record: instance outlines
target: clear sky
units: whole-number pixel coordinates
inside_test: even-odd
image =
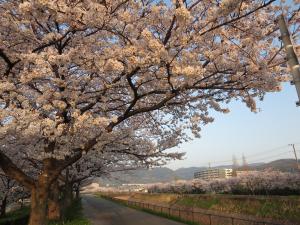
[[[242,102],[235,102],[228,104],[231,111],[229,114],[225,114],[215,113],[215,121],[207,126],[203,127],[202,133],[202,137],[181,145],[175,149],[187,153],[184,160],[169,163],[167,167],[174,169],[182,167],[199,166],[207,166],[210,161],[212,166],[219,165],[230,164],[233,154],[239,159],[244,154],[249,163],[256,162],[266,162],[281,158],[293,158],[292,147],[287,145],[291,143],[297,143],[296,148],[300,156],[300,107],[296,107],[295,103],[297,99],[295,88],[288,83],[284,85],[283,91],[276,93],[268,93],[263,102],[258,102],[258,106],[262,112],[252,113]]]

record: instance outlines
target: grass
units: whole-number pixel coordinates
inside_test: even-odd
[[[56,222],[49,222],[49,225],[91,225],[87,218],[84,217],[82,213],[82,209],[81,200],[79,199],[74,201],[70,207],[63,212],[63,217],[62,221]],[[30,208],[28,207],[23,207],[23,208],[7,214],[2,218],[0,218],[0,225],[26,225],[28,222],[28,220],[30,212]]]
[[[169,219],[180,222],[190,225],[202,225],[196,222],[187,221],[175,216],[170,215],[165,213],[157,212],[150,209],[146,209],[135,206],[130,206],[128,207],[134,208],[138,210],[139,210],[155,215]]]
[[[241,197],[236,195],[203,195],[199,194],[191,195],[164,194],[148,194],[134,193],[136,194],[130,194],[130,200],[143,201],[153,203],[160,203],[191,208],[193,207],[212,210],[227,213],[233,213],[245,215],[289,221],[300,221],[300,196],[287,196],[283,197],[277,196],[272,197],[258,196]]]
[[[30,212],[30,208],[28,207],[25,207],[21,208],[12,212],[8,213],[2,218],[0,218],[0,225],[13,224],[18,225],[23,224],[27,224],[27,223],[29,216]]]
[[[199,199],[191,197],[186,197],[182,198],[179,198],[176,202],[176,204],[186,206],[196,207],[206,209],[210,209],[215,205],[216,205],[220,203],[220,199],[216,198],[204,199]]]
[[[91,225],[91,224],[88,219],[83,216],[82,212],[82,208],[81,199],[77,199],[79,200],[75,200],[69,208],[65,210],[64,214],[63,212],[64,217],[62,221],[58,222],[50,222],[49,225]]]
[[[195,207],[219,211],[227,213],[236,213],[240,214],[251,215],[260,217],[277,219],[295,221],[300,221],[300,207],[299,200],[296,198],[280,199],[276,198],[272,199],[247,199],[227,198],[223,198],[216,196],[205,197],[193,196],[184,196],[176,201],[176,205],[182,206]]]

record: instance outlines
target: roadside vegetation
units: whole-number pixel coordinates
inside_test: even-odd
[[[81,199],[77,199],[75,200],[74,200],[70,207],[63,212],[63,218],[61,221],[57,222],[50,222],[50,225],[89,225],[91,224],[88,219],[83,216],[82,209]]]
[[[194,196],[184,196],[176,200],[175,204],[181,206],[196,207],[206,209],[214,210],[229,213],[235,213],[255,216],[269,218],[286,220],[295,221],[300,221],[300,210],[299,206],[300,200],[299,196],[291,196],[287,198],[246,198],[237,198],[233,196],[224,197],[216,195],[206,196],[201,196],[198,195]]]
[[[26,225],[28,222],[30,210],[29,207],[24,207],[22,208],[17,210],[6,214],[4,217],[0,218],[0,225]]]
[[[126,199],[134,201],[141,201],[156,204],[166,204],[172,206],[181,206],[189,208],[198,208],[212,210],[227,213],[232,213],[246,215],[250,215],[259,217],[276,219],[281,220],[296,221],[300,221],[300,196],[275,196],[271,197],[267,196],[244,196],[212,194],[195,194],[185,195],[165,193],[149,194],[136,193],[134,194],[119,194],[118,198],[122,199]]]
[[[49,225],[90,225],[90,222],[84,217],[82,213],[82,209],[81,200],[79,199],[75,199],[69,207],[62,212],[62,219],[59,221],[55,221],[49,222]],[[28,223],[30,212],[30,208],[28,207],[24,207],[22,208],[17,210],[10,213],[7,213],[4,217],[0,219],[0,225],[27,225]]]

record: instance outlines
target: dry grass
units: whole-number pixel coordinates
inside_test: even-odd
[[[235,196],[207,195],[186,195],[182,196],[175,194],[145,194],[137,193],[135,194],[127,195],[127,199],[147,202],[154,203],[174,205],[189,207],[193,207],[213,210],[228,213],[234,213],[269,218],[285,220],[296,221],[300,222],[300,196],[292,196],[280,198],[275,197],[273,198],[268,197],[266,198],[261,196],[256,198],[256,197],[243,198]]]

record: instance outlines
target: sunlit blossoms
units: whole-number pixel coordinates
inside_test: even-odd
[[[164,193],[195,193],[199,194],[204,193],[218,193],[222,194],[227,193],[233,194],[256,195],[294,195],[300,193],[300,175],[296,173],[292,173],[268,170],[263,171],[251,171],[245,172],[242,176],[238,177],[234,177],[229,179],[217,179],[208,181],[199,179],[189,180],[183,180],[175,182],[169,183],[164,183],[152,184],[148,185],[149,192]]]

